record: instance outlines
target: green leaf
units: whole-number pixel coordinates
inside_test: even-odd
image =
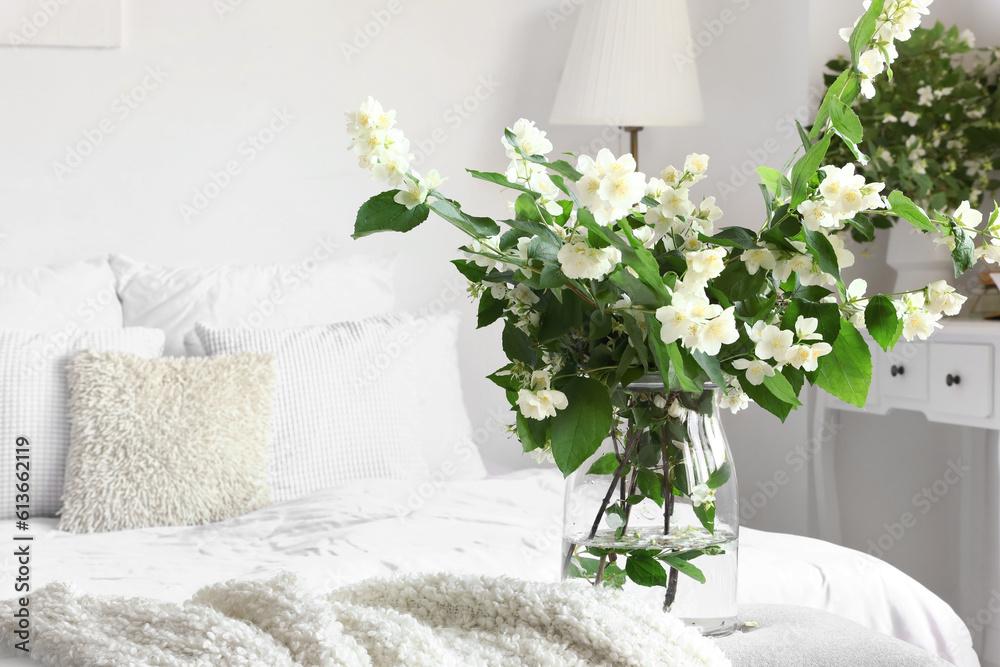
[[[732,471],[732,467],[729,461],[724,461],[720,467],[713,472],[706,483],[709,488],[714,489],[720,488],[728,481],[731,476]]]
[[[697,350],[691,350],[691,355],[713,383],[720,387],[726,387],[726,381],[719,363],[718,356],[709,355]]]
[[[469,216],[462,211],[459,203],[446,199],[436,199],[430,206],[431,210],[460,229],[477,238],[496,236],[500,234],[500,229],[496,222],[487,218]]]
[[[664,346],[670,361],[670,367],[674,370],[681,388],[684,392],[694,392],[700,389],[687,374],[684,361],[680,347],[676,341]],[[661,344],[662,340],[657,337]]]
[[[865,324],[868,331],[876,342],[886,351],[893,347],[898,339],[897,332],[899,321],[892,299],[883,295],[877,295],[870,300],[865,310]]]
[[[541,198],[541,194],[536,192],[525,186],[517,183],[511,182],[505,175],[491,172],[481,172],[470,169],[465,170],[471,174],[474,178],[492,183],[508,188],[520,191],[528,194],[535,199]]]
[[[888,213],[902,218],[921,231],[930,233],[937,232],[937,227],[933,224],[925,211],[919,207],[911,200],[899,191],[893,191],[889,196],[889,203],[892,208]]]
[[[555,339],[582,325],[583,321],[583,303],[577,295],[569,291],[565,291],[561,302],[554,297],[549,299],[544,305],[538,335],[539,342],[544,343]]]
[[[808,189],[809,181],[822,165],[831,145],[832,135],[827,135],[810,149],[794,166],[792,170],[792,195],[790,208],[795,209],[808,198]]]
[[[741,386],[750,399],[761,407],[777,417],[784,423],[793,408],[791,404],[785,402],[774,396],[770,389],[764,384],[755,386],[748,382],[741,382]]]
[[[839,306],[831,303],[815,303],[793,298],[786,310],[781,322],[783,329],[794,330],[798,317],[816,318],[818,323],[817,331],[822,335],[825,342],[832,344],[839,337],[841,316]]]
[[[477,283],[484,281],[487,271],[487,269],[471,261],[465,260],[451,260],[456,267],[469,281]]]
[[[973,238],[966,230],[957,224],[952,224],[952,230],[956,244],[952,254],[956,279],[975,264],[975,247]]]
[[[866,243],[874,240],[875,228],[874,223],[867,217],[863,215],[859,215],[854,218],[848,220],[848,221]]]
[[[647,498],[652,500],[662,507],[664,499],[663,496],[663,480],[661,475],[645,468],[642,468],[637,471],[637,485],[640,492]]]
[[[352,238],[357,239],[376,233],[385,231],[406,232],[416,227],[425,221],[429,215],[430,209],[426,204],[421,204],[411,209],[394,201],[398,190],[381,193],[371,198],[359,209]]]
[[[514,210],[515,214],[515,219],[528,221],[544,225],[543,218],[540,208],[534,198],[527,194],[523,194],[516,197]]]
[[[595,380],[587,378],[577,378],[570,381],[562,390],[567,397],[568,405],[566,409],[560,410],[552,420],[551,443],[552,453],[559,468],[567,477],[578,468],[597,451],[604,439],[609,436],[612,425],[612,405],[608,390],[605,385]]]
[[[628,556],[625,571],[629,579],[639,586],[647,587],[666,586],[667,582],[667,573],[662,564],[650,556],[634,554]]]
[[[592,464],[587,473],[589,475],[611,475],[619,468],[619,462],[616,455],[612,452],[602,456]]]
[[[505,303],[494,298],[489,290],[483,293],[479,303],[477,323],[477,328],[483,328],[493,323],[503,316]]]
[[[516,417],[516,430],[519,441],[522,443],[523,451],[528,452],[545,447],[547,439],[547,433],[549,426],[549,420],[537,420],[526,417],[518,411]]]
[[[572,167],[569,163],[564,160],[557,160],[557,161],[544,163],[548,168],[575,183],[582,179],[583,174]]]
[[[759,166],[757,171],[761,178],[762,182],[774,196],[779,196],[781,191],[781,181],[782,175],[778,170],[765,166]]]
[[[864,407],[867,398],[872,376],[872,365],[870,349],[864,339],[851,322],[841,319],[841,331],[830,354],[820,358],[816,384],[832,395],[860,408]]]
[[[715,534],[714,525],[714,521],[716,513],[716,507],[714,503],[704,503],[699,506],[692,508],[695,514],[708,532],[714,535]]]
[[[823,272],[835,277],[838,283],[842,283],[839,265],[835,249],[827,237],[821,232],[806,229],[805,232],[807,245],[812,255]]]
[[[543,289],[551,289],[564,286],[569,280],[563,273],[557,263],[545,264],[539,277],[539,286]]]
[[[860,82],[855,72],[850,70],[842,73],[829,88],[819,109],[810,136],[814,138],[819,136],[826,128],[826,124],[830,117],[830,109],[834,100],[838,100],[848,106],[852,105],[860,93]]]
[[[860,119],[856,113],[842,101],[838,99],[834,99],[830,105],[831,117],[834,127],[842,137],[856,145],[861,143],[864,138],[864,131],[862,123]]]
[[[749,250],[757,247],[757,237],[752,231],[743,227],[730,227],[722,229],[718,234],[711,237],[699,235],[701,241],[707,243],[744,249]]]
[[[659,559],[671,567],[703,584],[707,581],[703,572],[698,568],[685,559],[674,555],[662,555]]]
[[[764,384],[771,393],[780,400],[795,407],[803,406],[797,394],[787,379],[780,373],[776,373],[770,377],[765,377]]]
[[[851,54],[855,70],[859,67],[861,54],[870,45],[877,30],[878,20],[884,10],[885,0],[874,0],[859,22],[852,34],[849,41]]]
[[[824,298],[832,294],[831,290],[815,285],[808,286],[798,285],[792,295],[792,300],[797,299],[812,302],[819,302]]]
[[[530,366],[534,366],[536,354],[532,348],[531,342],[527,335],[513,325],[508,320],[505,324],[502,336],[502,344],[504,352],[511,361],[520,361]]]

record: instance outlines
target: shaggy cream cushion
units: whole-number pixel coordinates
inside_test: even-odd
[[[73,532],[99,532],[156,526],[197,525],[243,514],[271,504],[267,455],[276,367],[272,355],[240,354],[208,358],[146,360],[128,353],[83,351],[69,363],[71,435],[60,529]]]

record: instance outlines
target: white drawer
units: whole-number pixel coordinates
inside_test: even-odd
[[[928,398],[929,353],[927,344],[909,343],[902,341],[890,352],[881,352],[876,355],[876,369],[881,395],[889,397],[923,401]]]
[[[931,409],[936,412],[983,418],[991,415],[993,403],[993,359],[992,346],[984,344],[934,344],[930,356],[930,387]]]

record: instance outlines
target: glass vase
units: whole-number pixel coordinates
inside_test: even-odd
[[[602,447],[567,480],[565,500],[563,578],[586,578],[596,586],[621,587],[627,594],[671,613],[710,636],[723,636],[735,631],[737,612],[737,572],[739,525],[737,480],[728,443],[718,416],[720,391],[712,384],[697,393],[667,392],[660,378],[648,376],[614,392],[615,426]]]

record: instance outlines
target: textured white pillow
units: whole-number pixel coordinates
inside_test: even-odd
[[[53,333],[58,332],[70,335],[78,332],[119,328],[123,326],[122,309],[115,290],[115,279],[107,259],[103,258],[46,267],[0,267],[0,328]]]
[[[30,510],[32,516],[54,516],[60,507],[64,481],[65,462],[70,442],[70,427],[68,407],[68,390],[65,371],[68,362],[77,351],[86,349],[130,352],[146,358],[155,358],[161,355],[164,342],[163,331],[147,329],[118,329],[107,331],[86,332],[72,336],[5,330],[0,330],[0,443],[14,443],[17,437],[26,437],[30,443]],[[13,455],[0,457],[0,517],[8,519],[13,517],[15,509],[15,463]]]
[[[196,335],[186,339],[196,347],[185,350],[185,335],[193,331],[196,321],[220,328],[273,329],[314,325],[364,318],[392,311],[395,302],[392,260],[357,257],[341,260],[317,261],[313,256],[298,264],[258,266],[235,266],[166,268],[149,265],[120,256],[111,256],[110,263],[117,280],[118,291],[123,307],[125,325],[164,329],[166,333],[166,355],[201,354]]]
[[[421,389],[408,382],[398,365],[389,365],[388,372],[378,372],[373,360],[391,344],[398,318],[387,316],[355,322],[287,330],[216,329],[197,323],[196,332],[209,356],[245,352],[274,354],[279,364],[270,458],[270,476],[275,502],[296,498],[323,488],[363,479],[412,479],[427,476],[427,462],[422,458],[416,394]]]
[[[72,442],[67,460],[64,499],[59,529],[74,532],[101,532],[159,526],[199,525],[245,514],[271,503],[267,463],[267,447],[270,434],[275,371],[274,356],[245,354],[208,358],[147,360],[128,353],[83,351],[68,364]]]

